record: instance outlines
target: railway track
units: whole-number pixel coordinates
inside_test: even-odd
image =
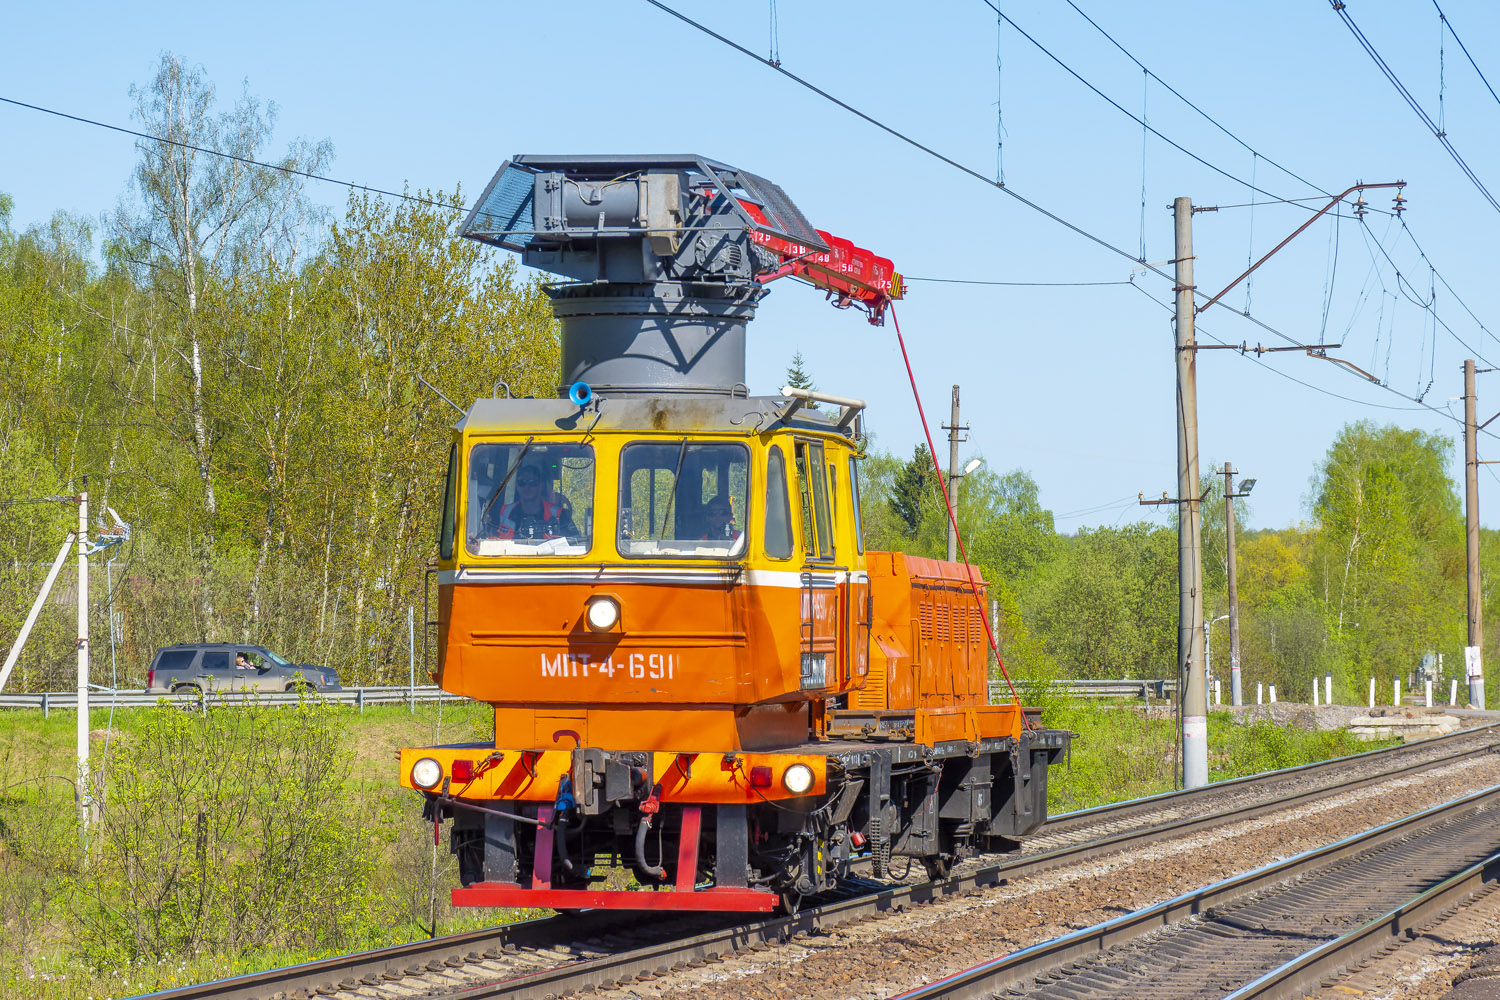
[[[1162,1000],[1301,996],[1333,974],[1400,940],[1500,878],[1500,787],[1495,787],[1405,818],[1336,843],[1000,958],[900,995],[899,1000],[969,1000],[997,995],[1044,1000],[1151,996]]]
[[[968,860],[947,880],[895,885],[857,877],[845,885],[837,897],[815,899],[797,915],[744,922],[734,916],[689,915],[642,924],[637,915],[603,911],[543,918],[151,994],[153,1000],[263,1000],[276,997],[441,996],[462,992],[466,1000],[507,996],[558,996],[592,987],[603,987],[778,944],[795,937],[1116,853],[1128,847],[1175,838],[1294,806],[1300,803],[1491,753],[1497,742],[1494,727],[1483,727],[1413,744],[1055,817],[1020,854],[992,855]]]

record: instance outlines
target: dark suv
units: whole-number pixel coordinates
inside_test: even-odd
[[[326,668],[307,664],[295,665],[263,646],[243,644],[205,643],[201,644],[180,644],[158,649],[148,673],[147,693],[173,693],[195,689],[199,692],[297,691],[304,688],[311,691],[332,691],[341,689],[337,674]],[[237,665],[241,655],[248,665]]]

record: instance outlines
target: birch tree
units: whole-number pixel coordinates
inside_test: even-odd
[[[275,126],[277,106],[262,103],[245,91],[229,110],[219,111],[216,90],[201,69],[168,52],[162,56],[151,83],[130,89],[139,128],[155,138],[138,142],[140,157],[134,174],[135,200],[122,202],[112,217],[112,233],[142,284],[155,290],[170,306],[169,350],[175,357],[174,373],[186,390],[162,397],[168,409],[161,421],[191,451],[202,515],[198,533],[203,635],[218,632],[213,596],[214,562],[220,506],[215,449],[223,433],[221,412],[215,405],[215,385],[233,358],[233,337],[216,324],[206,301],[215,285],[266,259],[293,257],[308,211],[301,191],[306,178],[295,171],[316,172],[330,159],[331,144],[296,141],[269,169],[252,162],[263,158]]]

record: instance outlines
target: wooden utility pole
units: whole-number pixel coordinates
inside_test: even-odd
[[[1204,658],[1203,599],[1201,584],[1201,512],[1199,498],[1199,465],[1196,402],[1196,358],[1191,198],[1179,197],[1174,200],[1176,305],[1175,338],[1177,385],[1179,552],[1179,677],[1185,674],[1186,682],[1182,703],[1183,782],[1187,789],[1208,784],[1207,739],[1207,687]]]
[[[1234,469],[1231,463],[1226,462],[1223,469],[1225,480],[1224,490],[1227,556],[1227,587],[1229,607],[1231,693],[1233,706],[1242,706],[1242,693],[1240,651],[1240,637],[1237,586],[1236,541],[1233,502],[1235,496],[1233,484]]]
[[[969,427],[960,424],[960,387],[953,384],[952,389],[950,424],[942,426],[949,432],[950,456],[947,484],[949,499],[955,517],[949,521],[947,540],[947,560],[951,562],[957,560],[957,543],[956,524],[958,509],[958,482],[962,475],[959,465],[959,444],[968,439],[959,435]]]
[[[1463,366],[1464,384],[1466,491],[1467,631],[1468,644],[1464,652],[1470,704],[1482,710],[1485,706],[1481,651],[1482,637],[1481,579],[1479,547],[1478,473],[1475,374],[1475,361],[1466,358]]]

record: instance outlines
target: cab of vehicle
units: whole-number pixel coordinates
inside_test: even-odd
[[[158,649],[148,669],[146,689],[148,693],[221,692],[335,691],[341,689],[337,673],[331,669],[309,664],[294,664],[263,645],[216,643],[184,643]]]
[[[456,427],[450,453],[439,554],[440,683],[443,689],[495,704],[497,735],[541,748],[577,744],[635,749],[751,749],[800,742],[820,725],[814,706],[862,686],[868,668],[869,604],[858,512],[855,444],[833,416],[794,408],[784,396],[611,399],[592,412],[564,400],[479,400]]]

